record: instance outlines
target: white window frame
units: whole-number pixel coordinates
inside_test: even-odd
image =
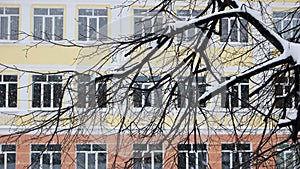
[[[222,146],[226,144],[229,145],[234,145],[234,149],[230,150],[224,150],[222,147],[222,169],[224,169],[223,166],[223,153],[230,153],[230,164],[229,169],[235,168],[234,167],[234,163],[233,165],[234,159],[234,153],[238,153],[239,159],[239,161],[243,163],[242,154],[243,153],[249,153],[249,158],[251,158],[250,155],[251,157],[252,149],[252,144],[250,143],[223,143],[221,144]],[[241,149],[243,150],[238,150],[238,145],[249,145],[249,149],[247,150]],[[238,168],[240,169],[245,169],[245,166],[243,165]],[[251,162],[250,160],[249,169],[253,168],[251,166]],[[227,169],[226,167],[225,169]]]
[[[65,11],[64,8],[60,7],[46,8],[48,7],[37,7],[33,8],[33,40],[41,40],[60,41],[64,39],[64,15]],[[38,30],[36,30],[36,21],[34,21],[38,18],[41,18],[42,20],[42,28],[41,32],[42,36],[41,37],[37,34],[39,34]],[[35,10],[39,10],[47,10],[47,14],[37,14],[36,15]],[[51,14],[50,10],[62,10],[62,14]],[[50,21],[52,22],[50,27],[48,26],[46,26],[46,20],[48,19],[52,20]],[[58,35],[59,32],[56,32],[56,25],[58,25],[58,29],[61,29],[61,35]],[[51,29],[51,34],[49,34],[47,33],[47,29]],[[62,20],[62,23],[59,23],[59,20]]]
[[[104,8],[79,8],[78,11],[78,41],[103,41],[107,40],[108,34],[108,9]],[[94,28],[90,25],[91,21],[92,20],[96,20],[96,28],[94,34],[95,32],[95,38],[92,38],[92,33],[91,29]],[[82,10],[90,10],[91,14],[80,14],[81,9]],[[106,24],[103,26],[100,25],[100,19],[106,19]],[[102,14],[97,14],[96,10],[103,10],[106,11]],[[86,24],[81,23],[80,19],[82,18],[86,19]],[[83,36],[83,39],[80,39],[81,35],[81,31],[82,31],[87,34]],[[81,30],[81,28],[84,29],[86,30]]]
[[[134,10],[133,8],[133,34],[134,38],[138,38],[147,36],[147,34],[154,33],[156,33],[161,29],[163,21],[163,16],[161,12],[159,14],[158,10],[154,10],[150,12],[149,13],[150,9],[139,8],[135,8]],[[150,21],[150,25],[148,25],[146,27],[146,23],[149,24]],[[138,10],[140,11],[144,11],[142,12],[138,12]]]
[[[179,144],[178,147],[178,168],[181,169],[188,169],[194,167],[190,165],[189,159],[190,153],[195,154],[195,164],[194,169],[207,169],[208,167],[208,157],[207,144]],[[205,157],[205,161],[204,168],[201,168],[201,166],[199,166],[199,153],[202,153]],[[179,164],[180,153],[185,153],[185,167],[181,166],[181,164]],[[184,145],[189,146],[189,149],[181,150],[183,149],[179,148],[180,145]],[[196,146],[199,146],[199,149],[195,149]],[[204,148],[201,147],[204,146]]]
[[[3,100],[5,103],[6,104],[2,107],[0,107],[0,109],[5,108],[17,108],[18,98],[18,77],[17,75],[13,75],[3,74],[4,75],[0,75],[0,85],[4,85],[6,89],[5,90],[5,99]],[[9,100],[12,99],[12,96],[10,96],[10,91],[12,91],[14,90],[10,88],[13,86],[17,87],[16,88],[14,92],[15,97],[15,101]],[[9,79],[5,80],[6,78],[4,77],[9,77],[11,76],[15,77],[13,79]],[[15,102],[15,105],[10,105],[10,101]],[[1,92],[0,95],[2,94]]]
[[[56,93],[54,93],[55,87],[53,86],[58,85],[60,85],[61,87],[60,86],[61,93],[59,94],[62,94],[62,79],[63,76],[59,74],[55,74],[57,75],[32,75],[32,97],[31,106],[33,109],[36,108],[58,108],[59,106],[54,105],[55,99],[60,99],[60,96],[56,95]],[[44,103],[45,85],[50,85],[50,106],[45,106]],[[40,87],[40,96],[39,102],[40,100],[40,106],[34,106],[35,102],[34,104],[35,98],[34,100],[35,90],[34,92],[36,83],[38,85],[39,83]],[[34,81],[34,77],[38,77],[36,76],[45,76],[45,81]],[[54,77],[58,77],[59,81],[52,81],[48,78],[52,76]],[[60,100],[57,101],[60,102]]]
[[[43,169],[43,155],[48,154],[50,155],[50,169],[53,169],[53,155],[56,154],[60,154],[60,168],[62,168],[62,153],[61,148],[60,146],[60,150],[48,150],[50,146],[58,146],[56,145],[62,146],[59,144],[50,144],[46,146],[45,144],[31,144],[30,163],[31,164],[30,167],[32,169]],[[38,154],[39,162],[37,167],[36,165],[37,161],[32,161],[33,155],[34,154]],[[34,145],[40,146],[44,146],[44,148],[43,149],[38,151],[32,150]]]
[[[4,155],[4,162],[3,160],[4,164],[4,169],[15,169],[16,167],[16,162],[17,164],[16,157],[16,145],[14,144],[1,144],[0,147],[0,154],[3,155]],[[14,155],[14,159],[15,161],[14,160],[15,165],[13,166],[9,166],[8,163],[8,156],[9,154],[13,154]],[[11,149],[7,150],[4,149],[6,149],[5,147],[8,146],[14,146],[9,148]]]
[[[290,147],[289,149],[290,144],[284,144],[277,147],[277,153],[278,153],[276,157],[276,168],[279,169],[287,169],[285,168],[292,169],[298,169],[300,166],[299,154],[299,150],[297,151],[294,149],[299,148],[299,145],[296,146],[298,147]],[[278,162],[281,155],[283,155],[283,158],[282,163],[279,164]],[[291,161],[291,164],[294,166],[288,166],[286,165],[290,165],[286,163],[288,162]],[[291,155],[288,157],[289,153]]]
[[[200,14],[204,11],[200,9],[192,9],[194,10],[188,9],[177,9],[176,12],[178,18],[182,21],[187,21],[194,18]],[[195,25],[194,27],[187,30],[177,36],[177,41],[181,41],[190,42],[192,43],[197,35],[198,34],[201,32],[200,28],[197,28]]]
[[[156,169],[155,166],[155,160],[154,162],[155,157],[155,153],[161,153],[162,159],[161,169],[163,169],[164,165],[163,166],[164,161],[164,157],[163,146],[162,144],[133,144],[133,162],[132,160],[133,165],[132,169],[148,169],[150,168],[145,167],[145,155],[150,153],[151,157],[151,168],[149,169]],[[146,149],[135,149],[135,146],[146,146]],[[136,166],[136,159],[139,159],[141,161],[140,166]],[[152,147],[157,147],[162,147],[158,149]],[[139,154],[141,155],[137,155],[137,153]]]
[[[249,101],[249,94],[250,86],[249,79],[245,79],[238,83],[237,83],[231,87],[227,88],[229,89],[224,89],[224,91],[220,94],[222,95],[221,100],[221,107],[224,108],[230,108],[228,107],[235,108],[247,108],[250,106],[248,105]],[[241,97],[246,93],[241,92],[243,91],[242,88],[243,86],[247,86],[248,88],[248,92],[247,94],[248,98],[248,103],[242,103],[244,102],[246,98]],[[237,106],[233,106],[233,104],[232,100],[236,92],[235,93],[234,88],[236,88],[238,89],[237,92],[238,93],[237,98]],[[222,77],[222,81],[231,79],[229,78],[231,77]],[[228,100],[228,104],[227,102]],[[246,81],[248,82],[245,82]]]
[[[99,161],[98,156],[100,154],[105,154],[105,160],[106,158],[105,164],[105,168],[107,168],[108,162],[107,154],[108,155],[107,149],[107,145],[105,144],[98,144],[94,143],[92,144],[76,144],[76,168],[79,169],[83,168],[81,167],[83,166],[78,166],[78,162],[77,160],[78,160],[77,156],[78,158],[78,153],[81,153],[85,155],[85,161],[84,168],[86,168],[87,169],[89,164],[88,157],[89,154],[93,154],[95,157],[95,168],[99,169],[98,163],[99,165],[98,159]],[[90,151],[86,150],[78,150],[78,148],[77,146],[81,146],[80,145],[90,146]],[[105,150],[94,150],[93,147],[95,145],[99,145],[103,147],[104,145],[105,149],[104,147]]]
[[[249,33],[248,33],[250,30],[249,24],[245,19],[241,18],[222,18],[221,21],[221,34],[220,41],[223,43],[239,43],[237,44],[244,43],[248,43],[249,41]],[[247,36],[247,40],[244,41],[242,38],[243,36],[242,31],[246,31],[244,32]],[[236,31],[236,40],[234,39],[233,38],[234,31]],[[245,29],[241,22],[245,22],[245,26],[248,27]],[[232,29],[233,24],[235,27],[236,25],[236,30]],[[227,28],[225,24],[224,24],[226,21],[227,25]],[[225,29],[226,27],[227,31],[223,29]]]
[[[19,13],[20,11],[18,7],[0,7],[0,41],[13,41],[18,40],[19,36]],[[1,32],[3,31],[3,27],[5,27],[6,31],[7,31],[6,34],[5,38],[2,37]],[[10,9],[16,9],[19,10],[15,13],[11,13],[7,11]],[[6,18],[7,20],[7,25],[2,25],[2,19],[3,19]],[[14,21],[13,17],[17,17],[17,23],[11,23]],[[13,30],[12,26],[15,25],[16,25],[17,30]],[[12,36],[15,35],[16,37]]]
[[[186,82],[183,81],[187,79],[178,79],[178,83],[177,94],[178,94],[177,99],[177,107],[182,108],[186,108],[190,101],[193,104],[189,106],[194,106],[204,108],[206,107],[206,104],[200,105],[198,101],[199,97],[203,94],[204,94],[207,89],[206,76],[198,76],[197,79],[198,79],[196,82],[195,77],[192,82],[189,82],[190,79],[188,77]],[[204,86],[204,90],[201,89],[203,89],[202,87]]]
[[[292,38],[294,36],[300,38],[300,31],[296,36],[295,33],[298,33],[294,31],[300,30],[299,29],[295,30],[296,27],[300,25],[300,12],[298,11],[295,13],[293,10],[289,15],[289,12],[287,11],[273,11],[273,17],[274,27],[277,32],[288,30],[287,32],[283,33],[283,38],[288,39]],[[289,30],[289,29],[293,28],[293,30]],[[300,42],[300,39],[298,39],[298,42]]]

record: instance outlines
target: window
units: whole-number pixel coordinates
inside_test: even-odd
[[[95,83],[95,81],[91,79],[91,76],[86,74],[84,74],[78,76],[78,89],[77,87],[78,93],[78,101],[77,106],[83,108],[92,107],[96,106],[96,102],[97,104],[97,106],[101,108],[107,107],[107,99],[108,95],[107,86],[107,80],[102,80],[98,82]]]
[[[105,144],[77,144],[76,147],[76,163],[77,169],[106,169],[107,167],[107,149]]]
[[[0,107],[13,108],[17,107],[17,75],[0,75]]]
[[[134,9],[134,37],[137,38],[138,38],[149,35],[152,33],[156,33],[160,30],[162,29],[163,21],[162,13],[158,13],[160,12],[158,10],[154,10],[150,12],[148,9]]]
[[[191,20],[189,19],[194,18],[201,14],[204,11],[202,10],[191,10],[185,9],[187,10],[179,9],[181,10],[177,10],[177,15],[179,19],[186,21]],[[194,39],[197,35],[198,34],[201,32],[199,28],[194,27],[187,30],[178,36],[177,37],[178,41],[190,41]]]
[[[229,106],[234,107],[238,107],[245,108],[249,107],[249,80],[247,79],[245,79],[233,86],[228,89],[224,90],[221,94],[221,106],[224,108],[229,108]],[[229,77],[224,77],[223,76],[222,81],[228,80],[231,78]]]
[[[0,7],[0,40],[18,40],[19,28],[19,8],[11,7]]]
[[[206,92],[206,77],[204,76],[200,76],[202,77],[197,77],[197,79],[192,82],[185,82],[181,78],[179,81],[177,91],[178,96],[177,97],[177,101],[178,105],[177,106],[182,108],[187,106],[188,105],[193,106],[193,104],[195,104],[200,107],[206,107],[206,103],[196,104],[200,96]],[[187,80],[189,81],[189,79]]]
[[[296,42],[300,42],[300,32],[299,28],[300,26],[300,12],[298,11],[294,12],[280,11],[274,11],[273,13],[275,29],[278,32],[282,33],[283,38],[288,39],[292,39],[292,41]]]
[[[133,169],[162,169],[163,167],[163,153],[162,144],[133,144]]]
[[[206,144],[178,144],[178,169],[206,169],[207,167],[208,162],[207,161],[207,148]]]
[[[63,39],[64,16],[64,9],[62,8],[34,8],[34,29],[33,31],[34,35],[33,39],[36,40],[44,39],[45,40],[51,40],[58,41]]]
[[[46,146],[45,144],[32,144],[31,147],[31,169],[61,169],[61,145],[59,144],[51,144]]]
[[[38,107],[50,107],[48,108],[55,107],[59,107],[61,101],[62,89],[62,75],[33,75],[32,78],[33,83],[32,86],[32,106],[33,108]]]
[[[108,35],[108,13],[107,9],[79,9],[78,12],[78,39],[80,41],[91,41],[102,40],[106,40]]]
[[[0,168],[3,169],[15,169],[16,167],[16,146],[14,145],[1,145],[0,148],[1,148],[0,153]]]
[[[290,90],[293,84],[294,80],[294,78],[292,77],[278,77],[280,78],[276,79],[275,86],[275,99],[276,103],[275,104],[276,108],[292,108],[293,104],[293,98],[291,94],[287,95],[287,94],[291,92]]]
[[[138,76],[135,81],[133,87],[133,99],[134,107],[147,107],[154,106],[158,107],[162,102],[162,91],[161,87],[154,87],[157,81],[158,81],[160,77],[150,77],[150,78],[143,76]]]
[[[250,169],[251,167],[250,154],[251,156],[251,146],[250,144],[246,144],[238,143],[237,144],[233,143],[224,143],[226,144],[222,144],[222,169],[233,169],[231,168],[240,169]]]
[[[248,38],[249,26],[247,21],[241,18],[225,18],[221,19],[221,42],[248,42]]]
[[[299,154],[299,146],[289,146],[288,144],[284,144],[279,146],[278,145],[277,151],[278,153],[276,157],[276,168],[279,169],[297,169],[300,167]]]

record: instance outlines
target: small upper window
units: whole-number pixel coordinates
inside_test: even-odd
[[[225,18],[221,19],[221,42],[248,42],[248,40],[249,26],[247,21],[241,18]]]
[[[135,38],[139,38],[145,36],[157,33],[162,29],[163,22],[163,18],[162,13],[157,10],[149,11],[149,9],[134,9],[134,36]]]
[[[108,32],[108,10],[106,9],[78,9],[78,40],[81,41],[90,41],[103,40],[107,40]]]
[[[274,11],[273,14],[274,19],[275,31],[276,31],[282,34],[283,38],[296,42],[300,42],[300,12],[298,11],[294,12],[280,11]]]
[[[63,39],[64,21],[64,9],[62,8],[34,8],[34,21],[33,25],[34,25],[33,35],[33,39],[36,40],[51,40],[58,41]]]
[[[0,7],[0,40],[18,40],[19,30],[19,8],[11,7]]]

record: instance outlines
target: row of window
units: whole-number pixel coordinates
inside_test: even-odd
[[[52,108],[59,107],[61,103],[63,75],[32,75],[32,108]],[[97,105],[101,108],[106,107],[107,105],[109,93],[108,92],[107,81],[98,82],[95,84],[90,75],[79,75],[77,81],[77,106],[83,108]],[[154,77],[138,76],[135,80],[132,89],[133,107],[158,107],[162,105],[163,91],[163,86],[157,86],[153,89],[151,89],[159,79],[159,77]],[[176,95],[176,106],[180,108],[186,107],[187,105],[194,106],[195,102],[207,89],[206,77],[202,76],[190,83],[179,79],[177,90],[174,94]],[[234,107],[246,108],[249,107],[249,79],[245,79],[229,88],[225,89],[221,94],[221,107],[225,108]],[[0,107],[13,108],[17,108],[18,92],[18,75],[0,75]],[[293,105],[293,97],[291,96],[286,97],[286,93],[290,93],[291,86],[293,85],[294,78],[290,77],[280,77],[275,84],[275,88],[276,108],[282,108],[285,106],[290,109]],[[201,107],[206,107],[204,103],[195,105]],[[227,80],[230,78],[225,76],[222,80]]]
[[[63,40],[64,34],[65,12],[65,8],[33,8],[33,39],[38,40],[42,39],[54,41],[58,41]],[[78,11],[78,17],[76,20],[78,24],[77,41],[86,41],[107,40],[108,34],[108,10],[105,8],[80,8]],[[133,30],[135,38],[155,33],[159,33],[161,31],[164,20],[162,13],[157,14],[159,10],[153,10],[150,12],[146,9],[133,9]],[[244,19],[238,18],[225,18],[221,20],[220,28],[221,30],[221,42],[248,42],[249,24]],[[19,28],[19,19],[20,9],[16,7],[0,7],[0,40],[18,40]],[[296,37],[299,41],[300,32],[293,28],[299,27],[300,23],[300,12],[293,14],[281,11],[273,11],[275,30],[282,33],[284,38],[290,39]],[[200,10],[187,10],[181,9],[176,11],[179,19],[182,20],[188,20],[192,17],[196,17],[204,11]],[[202,32],[197,28],[192,28],[187,30],[183,33],[178,35],[178,39],[186,41],[190,41]],[[287,30],[288,31],[280,32],[283,30]]]
[[[108,153],[106,144],[76,144],[76,169],[83,169],[92,168],[97,169],[107,169],[108,159],[107,157]],[[163,152],[163,148],[162,144],[133,144],[132,161],[132,165],[133,169],[162,169],[164,164]],[[208,152],[207,145],[202,143],[203,144],[178,144],[177,151],[178,151],[177,162],[178,169],[208,169]],[[60,169],[62,165],[62,148],[60,144],[51,144],[47,145],[43,144],[31,144],[31,169],[44,169],[49,168],[56,169]],[[222,149],[222,169],[229,169],[233,168],[238,169],[251,169],[251,144],[247,143],[241,143],[237,144],[233,143],[224,143],[221,145]],[[277,149],[278,153],[276,159],[277,168],[279,169],[288,168],[295,169],[300,166],[297,163],[297,152],[296,148],[287,148],[289,145],[283,145]],[[16,165],[16,146],[12,144],[13,145],[1,145],[0,158],[0,168],[7,169],[15,169]]]

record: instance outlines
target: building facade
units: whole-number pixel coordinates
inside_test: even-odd
[[[123,68],[129,68],[133,65],[121,66],[129,61],[142,62],[147,56],[144,51],[150,44],[124,57],[128,51],[114,53],[113,42],[123,38],[130,40],[136,40],[152,33],[161,31],[164,26],[173,22],[161,13],[157,15],[158,9],[148,11],[157,5],[158,1],[149,1],[145,3],[134,3],[117,0],[108,1],[102,0],[55,0],[51,1],[35,0],[1,0],[0,7],[0,114],[1,147],[0,152],[0,168],[12,169],[29,167],[34,169],[49,168],[53,169],[64,168],[122,168],[145,169],[172,168],[187,169],[218,168],[222,169],[237,168],[285,168],[293,163],[293,168],[298,168],[296,152],[297,148],[287,150],[288,143],[269,152],[261,143],[261,138],[266,138],[268,144],[274,145],[288,138],[288,131],[281,130],[276,134],[270,133],[276,125],[270,121],[267,130],[262,116],[245,113],[253,101],[249,95],[255,85],[255,79],[244,79],[208,102],[200,104],[195,100],[211,88],[209,84],[217,83],[210,74],[203,73],[187,82],[186,73],[180,74],[176,91],[176,95],[170,104],[170,110],[159,129],[153,127],[151,119],[162,115],[150,112],[160,112],[167,86],[157,86],[154,91],[144,92],[161,80],[160,69],[168,69],[168,58],[175,56],[171,52],[151,61],[154,74],[146,68],[141,68],[142,75],[135,78],[131,93],[119,94],[130,99],[111,105],[113,94],[107,94],[108,90],[113,88],[114,81],[96,78],[107,74],[121,72]],[[254,39],[248,32],[258,33],[245,19],[222,18],[219,27],[220,35],[212,38],[217,47],[207,53],[212,57],[216,57],[214,65],[222,66],[221,81],[229,80],[232,74],[243,71],[252,66],[261,58],[253,58],[255,51],[250,51],[242,61],[233,59],[232,53],[244,53],[252,47]],[[277,31],[295,27],[300,24],[300,12],[296,12],[291,18],[287,10],[296,6],[294,1],[276,1],[266,8],[272,16],[273,23],[269,22],[270,27]],[[187,2],[181,1],[171,7],[178,20],[187,21],[204,12],[206,3],[200,2],[193,8],[186,6]],[[276,108],[293,107],[294,102],[292,97],[287,101],[280,98],[290,91],[292,78],[284,77],[275,84]],[[194,44],[201,30],[194,27],[177,35],[174,43]],[[178,116],[178,110],[188,111],[192,107],[200,107],[205,111],[196,113],[183,113],[185,117]],[[299,32],[287,31],[281,35],[287,39],[295,37]],[[223,43],[228,43],[227,50],[221,57],[213,55],[223,49]],[[276,151],[280,152],[272,159],[262,159]],[[192,121],[197,121],[198,128],[193,129]],[[179,50],[180,56],[185,54],[184,47]],[[142,58],[136,57],[137,53],[141,53]],[[234,119],[229,110],[236,114]],[[260,158],[252,158],[261,153]],[[268,49],[272,53],[272,46]]]

